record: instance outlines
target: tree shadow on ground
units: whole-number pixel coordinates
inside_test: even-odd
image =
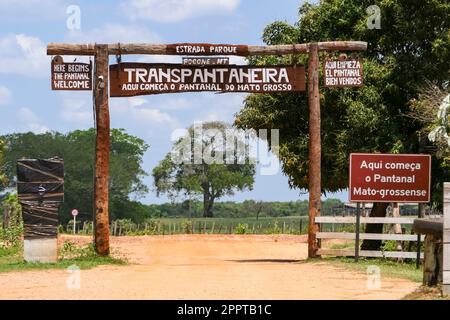
[[[226,260],[231,262],[246,263],[299,263],[304,261],[305,260],[289,259],[241,259],[237,260]]]

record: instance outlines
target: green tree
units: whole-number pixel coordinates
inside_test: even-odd
[[[203,217],[212,217],[214,201],[226,195],[233,195],[236,190],[241,191],[252,188],[254,182],[255,166],[245,152],[241,153],[239,147],[245,143],[241,140],[233,140],[232,144],[226,144],[226,130],[232,128],[221,122],[210,122],[197,126],[191,126],[188,130],[187,134],[175,143],[171,152],[153,169],[154,185],[158,195],[164,193],[173,199],[180,195],[191,200],[197,196],[203,196]],[[196,150],[200,150],[200,159],[196,158]]]
[[[405,116],[410,108],[410,101],[418,96],[418,85],[426,80],[443,89],[449,78],[450,54],[450,3],[444,0],[399,1],[385,0],[378,1],[357,0],[353,1],[325,0],[316,5],[304,4],[299,11],[299,20],[295,27],[283,22],[276,22],[266,27],[262,39],[268,44],[285,44],[340,40],[359,40],[368,42],[368,50],[364,54],[364,87],[357,89],[333,89],[321,88],[322,148],[322,192],[332,192],[346,189],[348,184],[348,158],[350,152],[418,152],[420,148],[418,134],[420,123]],[[249,95],[243,108],[235,117],[235,124],[242,128],[280,128],[280,144],[279,153],[283,171],[288,175],[290,186],[302,189],[308,189],[308,106],[306,93]],[[293,55],[284,57],[255,57],[249,60],[251,64],[265,65],[299,63],[306,63],[306,55]],[[381,12],[381,29],[369,29],[366,24],[369,16],[365,9],[374,4],[378,5]],[[440,193],[439,182],[449,177],[448,171],[434,165],[433,193]],[[371,212],[372,216],[385,216],[387,204],[377,203]],[[365,232],[379,232],[383,225],[369,224]],[[381,243],[364,241],[363,248],[372,249],[379,247]]]
[[[49,158],[57,155],[64,160],[65,168],[65,197],[60,216],[61,223],[67,223],[71,218],[70,212],[74,207],[79,210],[81,220],[92,220],[94,163],[95,129],[78,130],[64,134],[56,132],[40,134],[28,133],[17,133],[0,137],[7,142],[7,150],[5,154],[6,172],[12,187],[16,172],[16,160],[22,158]],[[127,203],[133,208],[137,207],[131,203],[129,198],[131,194],[139,196],[148,191],[142,180],[146,174],[142,167],[142,158],[148,147],[143,140],[127,134],[124,129],[111,129],[110,175],[110,219],[133,216],[127,208]]]
[[[6,145],[4,141],[0,139],[0,190],[2,190],[7,184],[7,178],[6,173],[5,175],[6,169],[4,159],[4,154],[6,150]]]

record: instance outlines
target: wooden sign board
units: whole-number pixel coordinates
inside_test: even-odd
[[[430,201],[431,155],[417,154],[376,154],[354,153],[350,155],[349,192],[349,200],[355,202],[412,202],[417,203],[421,202],[426,203]]]
[[[68,63],[63,61],[62,57],[58,56],[53,58],[51,65],[51,72],[52,90],[92,90],[92,64],[82,63],[75,63],[77,62]]]
[[[361,59],[350,59],[325,59],[324,64],[324,68],[323,72],[324,78],[324,86],[327,87],[337,88],[342,87],[359,87],[363,86],[363,65]]]
[[[209,65],[229,65],[229,58],[227,57],[183,57],[182,60],[182,64],[185,65],[194,65],[198,66]]]
[[[166,45],[166,54],[175,55],[192,55],[196,56],[219,55],[235,55],[244,56],[248,55],[249,51],[247,45],[241,45],[219,44],[206,44],[181,43],[177,44],[170,44]]]
[[[225,66],[189,66],[177,64],[122,63],[110,66],[110,97],[117,97],[182,92],[198,92],[202,91],[221,92],[238,92],[267,93],[305,91],[305,70],[304,66],[290,67],[279,66],[275,67]]]

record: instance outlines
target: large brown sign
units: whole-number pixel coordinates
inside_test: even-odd
[[[63,61],[62,57],[58,56],[53,58],[51,65],[51,74],[52,90],[92,90],[92,64],[82,63],[75,63],[77,62],[68,63]]]
[[[117,97],[167,93],[208,91],[215,92],[241,92],[264,93],[305,91],[305,70],[304,66],[296,67],[260,67],[238,66],[189,66],[177,64],[122,63],[110,66],[110,97]]]
[[[355,202],[430,202],[430,195],[431,158],[429,155],[417,154],[376,154],[354,153],[350,155],[349,200]]]
[[[323,72],[324,78],[324,87],[359,87],[363,86],[363,65],[361,59],[325,59],[324,64],[324,68]]]
[[[215,44],[207,44],[201,43],[197,44],[189,43],[181,43],[177,44],[169,44],[166,46],[167,54],[176,55],[197,55],[201,56],[212,55],[235,55],[244,56],[248,55],[248,46],[246,45]]]

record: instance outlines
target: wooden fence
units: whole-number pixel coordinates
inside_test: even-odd
[[[317,232],[317,239],[333,239],[356,240],[355,249],[319,249],[318,254],[321,255],[365,257],[398,258],[423,259],[423,253],[420,253],[420,244],[424,237],[416,234],[398,234],[376,233],[359,233],[360,227],[356,216],[350,217],[342,217],[320,216],[315,218],[315,222],[319,224],[355,224],[355,232]],[[405,241],[417,241],[418,252],[391,251],[359,250],[359,240],[390,240],[402,242]],[[412,225],[416,217],[360,217],[360,224],[389,224]]]

